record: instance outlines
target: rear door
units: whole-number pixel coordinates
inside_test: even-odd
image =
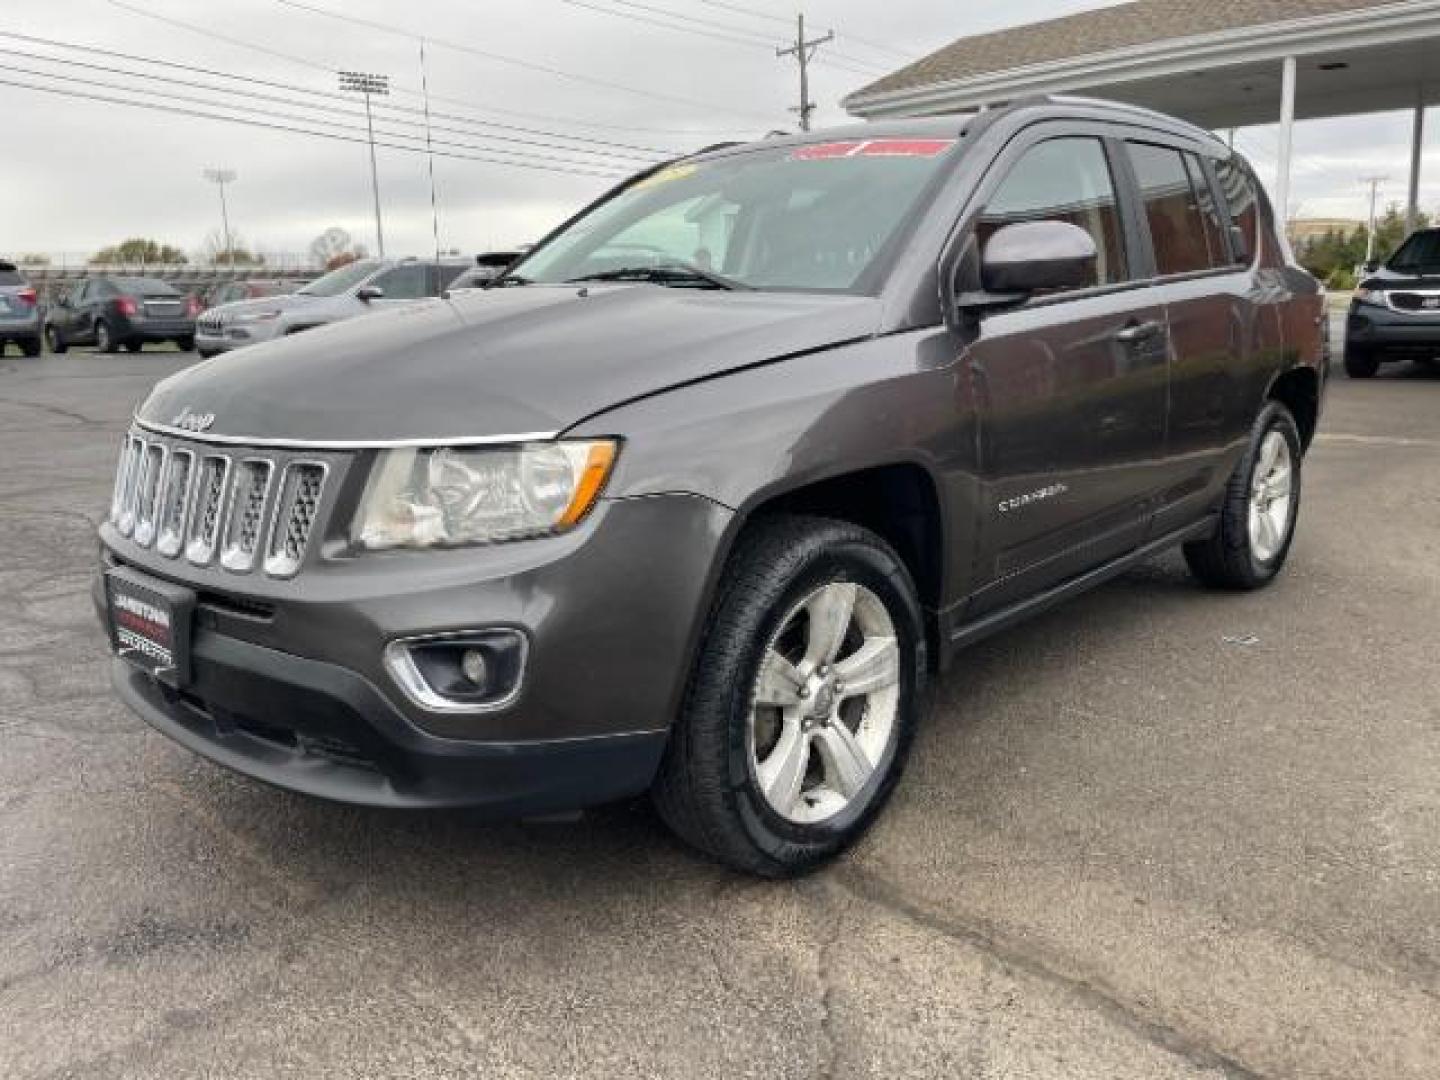
[[[1160,485],[1166,416],[1167,341],[1163,308],[1145,284],[1145,264],[1135,218],[1123,199],[1127,189],[1118,143],[1105,137],[1104,129],[1058,123],[1028,130],[1006,148],[982,184],[973,230],[979,249],[1000,227],[1017,222],[1057,220],[1077,225],[1091,235],[1100,254],[1093,280],[1079,290],[1034,297],[1019,307],[982,317],[967,356],[979,413],[978,457],[983,491],[976,581],[983,583],[970,608],[971,615],[1000,607],[1073,577],[1135,548],[1146,534]]]
[[[1155,276],[1156,290],[1164,299],[1172,351],[1169,378],[1169,420],[1165,448],[1165,476],[1153,529],[1158,536],[1185,526],[1205,512],[1229,468],[1226,450],[1243,432],[1230,431],[1242,400],[1249,400],[1244,373],[1261,310],[1251,294],[1253,284],[1244,252],[1237,252],[1213,188],[1212,167],[1199,148],[1182,141],[1161,141],[1150,131],[1125,140],[1125,156],[1134,176],[1144,224],[1144,237]]]

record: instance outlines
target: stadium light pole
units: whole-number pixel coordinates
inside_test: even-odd
[[[224,254],[229,260],[232,267],[234,258],[225,192],[225,185],[235,180],[238,174],[232,169],[206,168],[202,174],[205,179],[216,184],[219,190],[221,208],[224,245]]]
[[[371,96],[389,96],[388,76],[350,71],[340,71],[339,76],[340,90],[362,94],[365,102],[370,153],[377,247],[380,258],[385,257],[383,232],[371,104]]]

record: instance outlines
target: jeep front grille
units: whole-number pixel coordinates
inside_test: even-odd
[[[157,437],[136,430],[123,442],[109,518],[118,532],[143,548],[152,548],[167,559],[183,557],[197,566],[219,565],[232,573],[245,573],[260,568],[273,577],[292,577],[300,568],[316,525],[328,474],[326,463],[244,450],[228,451],[212,446]]]

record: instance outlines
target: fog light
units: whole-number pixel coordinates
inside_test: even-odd
[[[477,688],[482,690],[486,687],[489,677],[489,666],[483,652],[477,649],[466,649],[463,653],[461,659],[461,670],[466,679]]]
[[[392,642],[384,652],[385,666],[401,689],[416,704],[431,712],[479,712],[504,708],[519,695],[528,649],[527,638],[518,630],[496,629],[472,631]]]

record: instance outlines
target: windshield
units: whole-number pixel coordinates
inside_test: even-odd
[[[1440,231],[1418,232],[1406,240],[1393,256],[1388,264],[1389,269],[1403,273],[1416,273],[1428,271],[1440,271]]]
[[[298,290],[299,295],[330,297],[339,295],[357,286],[377,271],[383,265],[377,260],[357,260],[326,274]]]
[[[768,149],[664,168],[596,207],[514,267],[515,275],[528,282],[560,283],[638,268],[693,269],[753,288],[841,291],[854,289],[920,197],[956,140],[874,139]],[[678,275],[666,281],[684,283]]]

